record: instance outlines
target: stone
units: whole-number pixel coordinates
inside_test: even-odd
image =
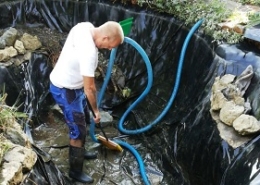
[[[23,55],[24,60],[30,60],[32,56],[32,53],[27,51],[24,55],[24,57]]]
[[[236,98],[237,97],[241,96],[241,93],[239,89],[233,84],[228,84],[226,88],[222,90],[222,92],[224,95],[228,100],[232,100]]]
[[[28,172],[32,169],[35,164],[37,160],[37,155],[31,147],[31,144],[28,137],[27,136],[23,131],[20,125],[14,120],[16,119],[10,119],[10,124],[2,134],[1,142],[8,146],[8,151],[3,155],[3,159],[1,160],[2,164],[0,167],[0,172],[1,180],[0,185],[16,184],[20,184],[24,178],[27,172]],[[8,138],[4,137],[8,135]],[[12,143],[14,142],[18,144],[16,144]]]
[[[21,36],[21,41],[22,41],[25,48],[25,49],[30,50],[34,50],[32,51],[39,49],[42,45],[37,36],[33,36],[27,33],[24,33],[22,37]]]
[[[0,185],[13,185],[20,184],[23,178],[22,168],[22,164],[18,162],[14,161],[9,161],[11,162],[4,162],[2,166],[1,176],[2,176]],[[14,159],[14,156],[13,157]]]
[[[9,46],[11,47],[7,47],[4,49],[0,50],[0,62],[5,62],[9,60],[11,58],[18,55],[18,53],[16,49],[15,50],[13,46]]]
[[[6,46],[5,40],[1,37],[0,38],[0,49],[4,49]]]
[[[215,91],[217,92],[213,92],[211,96],[211,109],[215,111],[219,111],[223,106],[227,100],[223,94],[222,95],[221,91]]]
[[[211,110],[218,111],[223,107],[224,103],[226,103],[228,101],[227,99],[222,92],[222,91],[228,87],[228,85],[234,81],[235,77],[236,76],[229,74],[227,74],[222,77],[217,77],[216,76],[215,81],[212,87],[212,91],[210,101],[211,99]]]
[[[240,137],[242,136],[232,127],[226,125],[221,122],[217,121],[217,127],[219,131],[220,137],[224,140],[231,146],[234,148],[236,148],[246,143],[252,139],[251,137],[247,136]]]
[[[8,60],[9,59],[10,59],[9,55],[7,55],[9,54],[4,51],[6,50],[0,50],[0,62],[3,62]]]
[[[0,50],[0,62],[2,61],[6,61],[10,59],[10,58],[18,55],[18,53],[16,49],[14,47],[10,46],[11,47],[7,47],[3,50]]]
[[[37,157],[36,153],[31,149],[29,149],[25,147],[19,145],[15,145],[11,150],[6,153],[4,157],[4,161],[8,163],[12,162],[16,162],[21,163],[23,172],[26,172],[32,169],[33,165],[36,163]]]
[[[248,135],[256,133],[260,131],[260,122],[254,117],[250,115],[243,114],[238,117],[238,118],[234,120],[233,125],[234,128],[239,134],[244,135]]]
[[[113,120],[113,118],[108,112],[104,111],[100,111],[101,120],[100,121],[101,123],[112,122]]]
[[[221,85],[226,86],[234,81],[234,80],[236,76],[231,74],[225,74],[224,76],[219,79],[219,81]]]
[[[14,57],[18,55],[18,53],[16,49],[12,46],[9,47],[5,49],[8,54],[10,57]]]
[[[16,40],[14,46],[14,47],[18,52],[20,54],[25,54],[26,50],[24,46],[22,41],[18,40]]]
[[[10,27],[12,28],[10,28],[6,31],[4,33],[1,37],[5,42],[6,46],[13,46],[16,39],[18,35],[18,31],[14,28]]]
[[[231,74],[227,74],[222,77],[219,76],[215,78],[215,81],[213,85],[210,99],[211,103],[211,107],[210,112],[212,117],[217,123],[217,127],[220,133],[220,137],[225,140],[228,144],[234,148],[238,147],[252,139],[252,134],[258,132],[259,132],[259,123],[255,117],[250,115],[246,115],[252,110],[249,100],[245,101],[244,95],[250,84],[252,78],[254,74],[252,65],[248,65],[248,67],[237,77]]]
[[[233,124],[233,121],[241,115],[244,111],[244,107],[242,106],[236,105],[233,101],[229,101],[225,103],[220,111],[220,112],[219,116],[221,121],[226,124],[230,126],[234,125]]]
[[[13,143],[19,145],[25,146],[29,148],[31,148],[31,144],[27,136],[23,131],[21,125],[15,121],[12,121],[12,127],[10,127],[6,128],[5,134],[4,132],[3,135]]]

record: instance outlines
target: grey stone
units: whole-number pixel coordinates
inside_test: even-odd
[[[0,38],[0,49],[4,49],[6,47],[6,43],[4,39],[1,37]]]
[[[12,28],[10,28],[6,31],[4,33],[1,37],[5,40],[5,42],[6,46],[13,46],[16,39],[18,35],[18,31],[14,28],[10,27]]]

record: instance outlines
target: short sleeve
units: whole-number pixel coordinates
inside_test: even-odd
[[[87,28],[87,25],[83,27],[75,32],[76,33],[74,36],[74,45],[76,53],[76,55],[80,69],[80,73],[83,77],[84,76],[94,77],[96,68],[97,66],[98,56],[97,49],[95,45],[88,26]]]

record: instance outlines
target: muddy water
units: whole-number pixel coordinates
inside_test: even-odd
[[[130,185],[139,185],[143,184],[138,164],[132,153],[125,149],[121,152],[109,149],[99,143],[93,142],[88,135],[85,147],[88,150],[94,150],[98,151],[98,158],[93,160],[85,160],[84,165],[84,171],[95,179],[94,184],[107,185],[111,184]],[[42,115],[42,124],[32,130],[32,134],[35,144],[44,151],[50,154],[52,160],[63,174],[68,178],[68,170],[69,166],[68,155],[68,144],[69,140],[67,127],[64,123],[61,113],[56,110],[51,110],[44,115]],[[145,164],[148,178],[152,185],[159,184],[163,177],[163,175],[151,158],[151,154],[149,150],[143,146],[140,139],[136,136],[120,138],[120,140],[124,141],[135,147],[141,156]],[[116,128],[117,121],[112,122],[104,125],[104,130],[107,136],[112,139],[121,135]],[[95,130],[96,134],[102,135],[102,133],[97,127]],[[73,182],[77,185],[83,183]]]

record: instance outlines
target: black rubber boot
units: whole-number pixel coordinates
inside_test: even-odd
[[[70,165],[69,176],[77,181],[84,183],[93,183],[94,181],[91,177],[82,172],[83,164],[84,159],[85,151],[84,147],[75,147],[70,145],[69,152],[69,159]]]
[[[85,151],[84,158],[87,159],[96,159],[97,157],[97,152]]]

